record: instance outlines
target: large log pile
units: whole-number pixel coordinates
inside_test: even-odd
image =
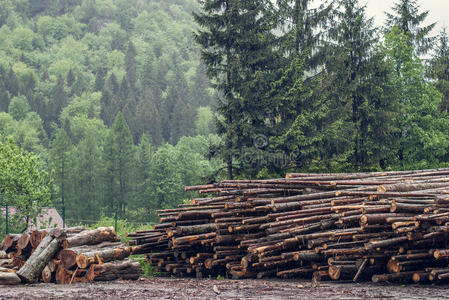
[[[258,278],[274,276],[283,278],[296,277],[352,281],[369,280],[376,282],[401,280],[420,282],[433,282],[449,280],[449,248],[447,244],[449,233],[449,169],[372,173],[330,174],[288,174],[286,179],[258,180],[225,180],[217,184],[190,187],[186,187],[186,191],[197,191],[207,197],[193,199],[190,204],[182,204],[178,208],[159,211],[160,223],[151,230],[128,234],[132,239],[129,243],[136,253],[146,253],[149,263],[159,271],[181,276],[231,275],[235,278]]]
[[[140,264],[127,259],[132,254],[132,248],[128,247],[122,243],[112,227],[104,227],[93,230],[87,230],[81,227],[76,227],[62,230],[58,229],[52,230],[38,230],[20,235],[8,234],[0,245],[0,285],[8,284],[33,283],[40,282],[65,284],[75,282],[107,281],[118,279],[138,279],[142,272]]]

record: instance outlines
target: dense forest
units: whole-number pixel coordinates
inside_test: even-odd
[[[102,216],[113,216],[117,208],[120,216],[138,222],[147,222],[153,218],[155,209],[174,205],[184,198],[183,185],[199,183],[203,178],[214,177],[220,168],[218,160],[211,159],[208,151],[221,141],[215,134],[212,109],[215,97],[200,59],[199,48],[191,35],[196,27],[191,13],[199,8],[194,0],[147,1],[101,0],[16,1],[0,0],[0,136],[10,138],[23,149],[39,157],[42,169],[52,173],[51,200],[60,210],[64,205],[68,222],[94,222]]]
[[[0,135],[8,148],[12,142],[38,158],[41,172],[48,173],[50,190],[39,197],[59,208],[65,207],[68,223],[92,222],[118,211],[120,217],[135,222],[154,221],[156,209],[174,206],[190,195],[183,193],[183,186],[215,181],[224,178],[264,178],[281,176],[289,171],[338,172],[424,168],[447,166],[449,162],[449,40],[445,29],[436,37],[431,35],[435,24],[425,26],[428,12],[422,11],[415,0],[395,0],[383,28],[376,28],[359,0],[337,0],[321,1],[319,6],[312,0],[271,0],[249,1],[225,0],[60,0],[54,1],[0,0]]]

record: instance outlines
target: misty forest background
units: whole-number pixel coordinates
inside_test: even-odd
[[[427,12],[421,11],[415,0],[397,0],[389,14],[385,28],[376,28],[359,0],[321,1],[321,6],[313,9],[311,0],[246,1],[226,0],[41,0],[0,0],[0,160],[3,164],[0,173],[0,200],[19,207],[30,216],[35,205],[66,208],[67,224],[93,223],[118,211],[119,217],[133,223],[146,223],[156,220],[156,209],[173,207],[192,195],[183,191],[183,186],[213,182],[225,178],[264,178],[284,176],[286,172],[337,172],[412,169],[449,166],[449,39],[444,29],[436,38],[431,35],[435,24],[425,27]]]

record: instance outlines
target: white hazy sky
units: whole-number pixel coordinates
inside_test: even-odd
[[[429,14],[426,20],[426,25],[432,23],[437,22],[434,34],[435,36],[440,31],[443,26],[449,27],[449,0],[418,0],[420,7],[420,12],[429,10]],[[375,18],[376,25],[384,25],[385,21],[385,11],[391,11],[391,9],[398,0],[363,0],[362,3],[367,3],[367,12],[368,16]]]

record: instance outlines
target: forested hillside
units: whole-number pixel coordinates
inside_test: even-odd
[[[118,208],[119,216],[147,223],[155,208],[172,206],[183,199],[183,185],[199,183],[202,178],[214,175],[219,166],[207,158],[210,146],[219,143],[218,137],[213,135],[214,129],[211,107],[214,97],[199,56],[199,48],[193,39],[194,24],[192,13],[199,8],[194,0],[165,0],[137,1],[115,0],[60,0],[56,1],[0,0],[0,136],[12,138],[24,150],[36,153],[41,159],[43,169],[53,170],[54,180],[52,198],[54,205],[59,208],[66,207],[68,222],[96,221],[102,215],[112,216]]]

